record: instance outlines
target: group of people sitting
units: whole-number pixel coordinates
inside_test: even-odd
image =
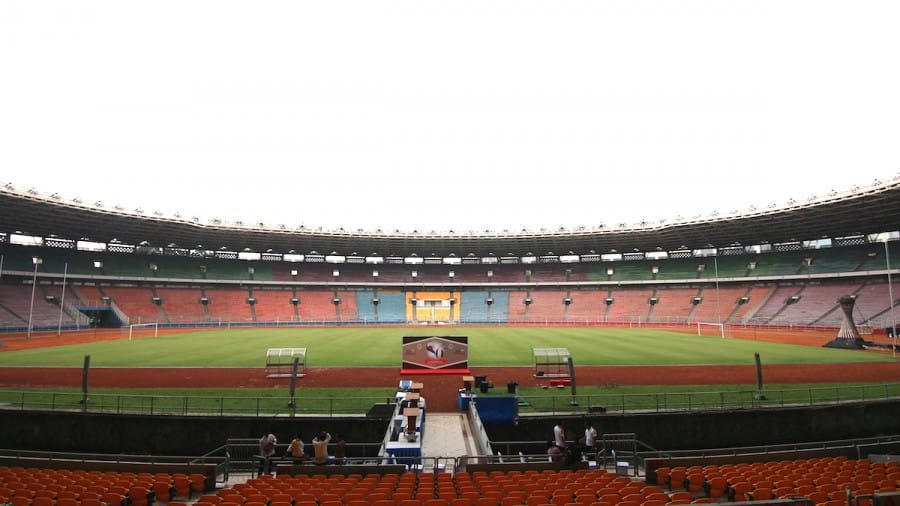
[[[334,437],[326,431],[322,431],[311,440],[313,448],[311,463],[318,465],[337,464],[343,464],[345,459],[345,447],[346,443],[343,437],[339,434]],[[260,474],[270,474],[270,460],[276,457],[277,449],[277,438],[272,432],[266,432],[259,440],[259,447],[261,458]],[[300,435],[295,433],[284,451],[282,457],[290,460],[294,463],[305,463],[309,457],[306,452],[306,447]],[[334,440],[333,456],[329,458],[329,444]]]

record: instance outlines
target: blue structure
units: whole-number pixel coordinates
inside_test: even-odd
[[[406,298],[405,293],[399,292],[378,292],[379,303],[378,308],[378,317],[377,321],[382,322],[406,322]]]
[[[516,396],[494,396],[490,395],[486,396],[485,395],[474,397],[470,400],[475,403],[479,417],[486,427],[498,427],[500,426],[509,427],[513,426],[518,415],[518,402]]]
[[[372,299],[375,298],[375,292],[372,290],[364,290],[356,292],[357,312],[359,321],[360,320],[368,322],[375,321],[376,317],[375,308],[374,304],[372,303]]]

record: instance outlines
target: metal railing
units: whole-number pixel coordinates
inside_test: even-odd
[[[886,448],[890,451],[900,443],[900,434],[847,439],[750,446],[681,450],[670,450],[662,451],[650,449],[639,450],[638,454],[641,459],[660,458],[672,459],[691,458],[707,459],[717,457],[729,458],[742,456],[751,457],[756,461],[803,458],[807,455],[821,455],[829,452],[849,455],[857,459],[865,458],[872,453],[878,453]]]
[[[900,382],[865,385],[837,385],[759,390],[753,389],[725,391],[666,392],[652,393],[620,393],[573,395],[519,395],[519,413],[559,414],[591,412],[606,413],[653,412],[695,412],[699,411],[829,405],[850,402],[885,400],[900,398]]]
[[[225,450],[229,456],[229,468],[231,472],[256,474],[259,470],[259,439],[247,438],[231,438],[226,441]],[[350,465],[375,465],[383,462],[379,456],[380,442],[370,442],[368,443],[346,443],[346,453],[345,464]],[[285,444],[276,449],[276,455],[282,455]],[[307,463],[311,464],[311,460],[307,458]]]
[[[384,397],[295,397],[293,404],[290,397],[202,396],[188,396],[91,393],[86,400],[81,392],[53,392],[34,390],[0,390],[0,406],[5,409],[64,411],[122,414],[231,416],[240,415],[256,416],[265,415],[297,416],[302,415],[332,416],[363,415],[375,404],[393,401]]]
[[[0,449],[0,458],[7,462],[14,462],[16,466],[28,467],[35,466],[49,468],[82,468],[88,470],[97,469],[134,468],[143,466],[149,469],[156,467],[173,467],[183,466],[188,469],[192,466],[214,466],[216,481],[222,482],[227,481],[229,465],[228,458],[223,447],[201,456],[144,455],[124,454],[83,453],[51,451],[39,451],[16,449]]]
[[[303,415],[333,416],[364,415],[374,404],[393,403],[394,399],[382,397],[296,397],[294,404],[286,393],[284,397],[156,395],[90,393],[86,403],[83,393],[75,391],[10,390],[2,389],[0,393],[0,407],[7,409],[69,411],[122,414],[232,416],[237,415],[259,416],[264,415],[298,416]],[[900,399],[900,382],[863,385],[835,385],[780,389],[642,393],[623,393],[564,395],[518,395],[520,414],[564,414],[575,413],[698,412],[702,411],[830,405],[851,402]]]

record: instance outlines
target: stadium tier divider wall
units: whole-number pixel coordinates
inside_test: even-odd
[[[493,447],[505,454],[536,454],[546,450],[546,440],[556,422],[563,420],[565,427],[574,432],[589,418],[605,433],[635,433],[641,441],[658,450],[699,449],[798,443],[872,437],[896,433],[896,414],[900,408],[900,400],[887,400],[859,403],[752,410],[622,414],[610,413],[599,415],[582,412],[541,416],[519,417],[516,424],[488,427],[488,435]],[[329,431],[344,434],[349,443],[380,442],[390,422],[390,415],[366,417],[273,416],[186,416],[35,411],[0,408],[0,444],[3,448],[42,451],[84,452],[125,454],[200,455],[220,446],[230,438],[256,438],[264,431],[273,431],[281,442],[288,442],[292,433],[300,433],[307,438],[327,427]]]

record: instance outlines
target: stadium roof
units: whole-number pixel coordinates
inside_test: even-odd
[[[731,214],[627,225],[512,231],[448,232],[337,230],[264,224],[226,223],[215,220],[204,224],[199,219],[146,213],[83,203],[16,189],[10,185],[0,188],[0,234],[16,234],[90,241],[194,249],[308,254],[313,251],[322,254],[438,257],[555,255],[642,251],[696,249],[736,245],[773,244],[829,238],[852,237],[900,230],[900,176],[889,181],[809,200]]]

